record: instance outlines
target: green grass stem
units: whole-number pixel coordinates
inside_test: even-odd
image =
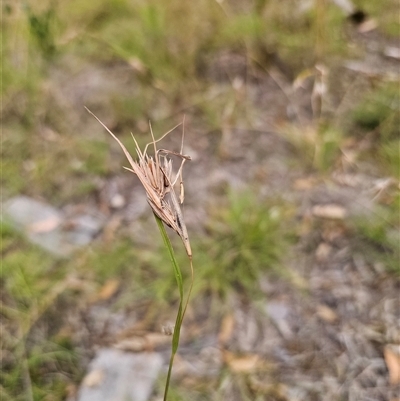
[[[174,254],[173,248],[162,221],[158,216],[154,215],[166,248],[167,248],[174,271],[175,276],[179,290],[180,299],[179,304],[178,311],[174,328],[172,342],[172,349],[169,364],[163,400],[167,401],[168,392],[169,388],[172,369],[174,358],[178,349],[180,337],[180,332],[183,319],[189,300],[193,284],[193,273],[192,260],[190,256],[191,273],[192,273],[190,286],[186,302],[184,308],[183,307],[184,294],[183,293],[183,281],[182,274]]]

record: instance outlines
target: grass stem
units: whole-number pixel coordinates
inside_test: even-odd
[[[183,283],[182,274],[175,257],[172,245],[166,231],[162,220],[155,214],[154,215],[165,245],[168,251],[173,268],[179,291],[180,300],[175,324],[173,333],[171,357],[170,358],[163,400],[167,401],[167,399],[174,358],[178,349],[180,337],[180,332],[183,319],[186,311],[193,285],[194,271],[193,273],[192,257],[189,255],[191,272],[191,281],[186,301],[184,307],[183,306],[184,295],[183,292]]]

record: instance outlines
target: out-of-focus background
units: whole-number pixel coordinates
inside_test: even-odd
[[[400,400],[399,257],[400,85],[399,5],[396,0],[377,1],[315,0],[200,1],[80,0],[4,1],[2,5],[2,197],[4,221],[2,225],[1,332],[2,339],[0,396],[1,400],[109,400],[154,401],[162,398],[171,338],[163,333],[173,324],[177,309],[178,292],[171,267],[143,191],[134,175],[121,168],[128,165],[119,146],[83,107],[87,106],[134,152],[131,131],[142,146],[150,140],[149,120],[157,138],[186,118],[184,152],[193,158],[183,169],[186,195],[184,211],[194,253],[195,287],[182,332],[181,347],[176,360],[169,400],[379,401]],[[179,152],[183,127],[177,127],[160,146]],[[180,239],[171,233],[187,283],[189,267]]]

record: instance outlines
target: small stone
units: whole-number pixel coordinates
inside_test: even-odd
[[[25,234],[29,241],[43,248],[49,252],[57,256],[67,256],[71,251],[70,246],[64,246],[59,224],[63,219],[63,215],[56,209],[51,206],[28,197],[22,196],[18,196],[5,202],[3,209],[5,217],[17,230]],[[38,229],[41,227],[48,227],[45,229]],[[48,223],[53,221],[53,225]]]
[[[104,223],[104,219],[100,216],[97,216],[89,214],[82,214],[69,219],[66,225],[70,228],[66,232],[66,236],[68,241],[75,247],[79,247],[84,246],[90,243],[95,235],[100,231]]]
[[[84,379],[78,393],[77,401],[148,401],[153,391],[153,388],[163,363],[161,355],[157,353],[127,353],[118,350],[106,348],[99,351],[95,359],[91,362],[88,373]]]
[[[100,216],[97,217],[87,214],[80,215],[72,218],[67,221],[63,213],[57,209],[47,204],[25,196],[17,196],[5,202],[3,206],[4,216],[10,223],[16,229],[24,234],[29,241],[41,247],[53,255],[60,257],[68,257],[71,253],[79,248],[88,244],[103,226],[105,220]]]

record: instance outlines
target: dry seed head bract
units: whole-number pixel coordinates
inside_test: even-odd
[[[172,131],[175,127],[169,131],[156,141],[151,128],[152,142],[147,145],[142,153],[135,138],[132,136],[136,146],[136,150],[138,157],[138,161],[134,160],[120,140],[87,108],[85,107],[88,112],[96,119],[119,144],[126,156],[131,166],[128,170],[136,174],[145,189],[148,201],[153,211],[166,225],[170,227],[180,236],[182,240],[189,258],[193,257],[187,231],[180,205],[183,203],[183,191],[182,170],[185,160],[191,160],[189,156],[164,149],[157,150],[156,143],[162,139]],[[174,180],[173,178],[172,161],[168,156],[173,154],[183,160]],[[180,179],[181,192],[179,202],[175,192],[174,186],[179,177]],[[149,156],[146,151],[151,143],[154,147],[154,156]]]

